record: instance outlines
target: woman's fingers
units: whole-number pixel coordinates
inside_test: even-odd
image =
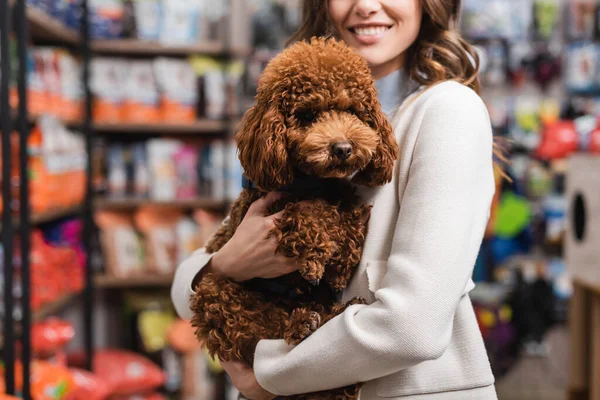
[[[253,202],[250,206],[248,210],[247,215],[252,216],[265,216],[267,213],[268,207],[274,202],[280,199],[284,195],[280,192],[269,192],[267,195]]]

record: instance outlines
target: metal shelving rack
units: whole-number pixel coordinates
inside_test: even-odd
[[[4,206],[2,216],[2,232],[4,287],[3,355],[5,390],[10,395],[16,394],[15,361],[22,363],[23,385],[20,395],[26,400],[31,399],[30,379],[31,375],[31,323],[53,314],[73,303],[74,299],[79,298],[78,294],[66,295],[32,313],[30,299],[30,240],[31,226],[42,224],[67,216],[80,214],[84,222],[83,243],[86,249],[91,249],[92,203],[90,160],[92,138],[91,125],[91,100],[89,88],[89,65],[90,57],[87,18],[87,1],[83,0],[81,32],[72,31],[39,10],[26,5],[26,0],[0,0],[0,46],[1,50],[0,127],[2,134],[2,198]],[[65,121],[70,124],[79,125],[84,136],[88,158],[86,170],[86,193],[83,205],[53,210],[38,214],[31,214],[29,206],[29,188],[27,143],[31,125],[38,117],[29,113],[27,99],[27,54],[30,38],[40,39],[45,42],[61,45],[80,52],[82,56],[84,72],[82,82],[85,95],[85,115],[83,121]],[[93,353],[93,331],[91,315],[93,302],[94,280],[89,264],[90,256],[88,259],[85,288],[83,292],[84,335],[87,367],[91,368]],[[17,320],[14,313],[16,302],[13,293],[13,247],[19,237],[21,260],[21,317]],[[16,39],[18,68],[16,77],[19,100],[18,110],[10,109],[9,91],[12,62],[9,52],[9,37],[14,34]],[[12,198],[12,167],[19,165],[19,199]],[[12,159],[10,142],[14,128],[18,131],[19,151],[17,160]],[[11,211],[11,206],[17,199],[19,203],[18,219]],[[17,347],[21,349],[20,354],[16,352]]]
[[[232,48],[231,31],[227,26],[224,43],[172,47],[135,40],[90,40],[88,0],[82,0],[81,29],[78,33],[37,9],[26,5],[27,0],[0,0],[0,46],[1,50],[0,127],[2,146],[2,196],[5,211],[18,200],[20,205],[19,216],[9,212],[2,213],[0,229],[3,249],[4,281],[4,309],[2,358],[4,366],[5,392],[10,395],[16,394],[15,361],[23,363],[22,374],[23,389],[19,394],[26,400],[31,399],[30,382],[31,341],[30,334],[31,323],[52,315],[81,299],[84,327],[83,335],[87,369],[92,370],[94,350],[93,308],[95,300],[94,293],[96,288],[116,290],[135,287],[165,288],[170,286],[172,276],[141,277],[127,280],[93,274],[91,263],[92,239],[94,231],[93,214],[95,208],[129,210],[152,202],[132,199],[114,200],[94,197],[91,175],[92,144],[95,135],[109,137],[115,133],[151,137],[156,135],[231,139],[240,118],[227,115],[221,120],[200,120],[188,125],[166,124],[151,125],[129,124],[94,124],[92,117],[92,96],[90,88],[90,63],[93,54],[141,57],[165,56],[184,57],[194,54],[213,55],[228,61],[235,58],[243,59],[252,52],[248,48]],[[83,205],[32,215],[29,208],[29,192],[28,168],[27,141],[31,126],[39,117],[28,112],[26,59],[30,38],[69,48],[80,55],[83,69],[82,84],[84,95],[84,118],[80,121],[63,121],[66,125],[76,127],[84,137],[87,156],[86,171],[86,192]],[[30,305],[30,227],[72,215],[80,215],[83,221],[82,241],[88,252],[84,290],[80,293],[66,295],[32,313]],[[225,212],[227,201],[203,198],[189,200],[154,203],[160,206],[185,209],[204,208]],[[17,300],[13,296],[13,245],[20,244],[22,281],[21,298],[22,317],[16,321],[14,313]],[[15,33],[18,61],[17,80],[20,107],[16,110],[10,108],[11,61],[9,50],[9,37]],[[14,198],[11,189],[12,167],[17,165],[20,169],[18,199]],[[11,159],[11,137],[14,127],[18,130],[20,148],[17,160]],[[232,1],[226,0],[230,8]],[[18,354],[16,348],[22,349]]]

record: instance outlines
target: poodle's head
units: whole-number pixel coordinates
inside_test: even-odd
[[[246,112],[236,138],[241,163],[247,178],[264,191],[277,190],[292,183],[297,173],[324,178],[350,179],[355,183],[371,187],[385,184],[391,180],[394,162],[398,155],[398,148],[390,123],[381,110],[373,80],[368,66],[362,57],[342,42],[331,39],[314,38],[309,42],[300,42],[290,46],[269,63],[259,81],[255,105]]]

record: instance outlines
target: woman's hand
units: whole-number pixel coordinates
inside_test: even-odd
[[[267,238],[268,234],[275,226],[275,220],[282,215],[283,211],[272,215],[266,215],[269,205],[281,197],[280,193],[273,192],[253,203],[231,239],[214,255],[211,261],[211,268],[213,272],[226,276],[238,282],[246,281],[255,278],[275,278],[292,272],[298,269],[295,259],[289,258],[275,252],[279,243],[274,237]]]
[[[253,370],[242,363],[236,362],[223,362],[222,360],[221,365],[229,376],[233,384],[240,392],[244,397],[250,400],[273,400],[276,396],[263,389],[258,383]]]

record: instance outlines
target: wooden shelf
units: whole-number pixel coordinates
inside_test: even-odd
[[[209,55],[217,55],[230,54],[238,56],[245,56],[251,53],[250,49],[242,48],[238,48],[228,49],[220,43],[207,43],[192,45],[169,45],[153,42],[134,39],[123,39],[119,40],[95,40],[91,42],[91,47],[92,51],[99,54],[122,55],[166,56],[187,56],[196,54]]]
[[[74,301],[79,295],[78,293],[72,293],[63,296],[59,298],[55,301],[42,306],[36,311],[32,313],[32,321],[40,321],[61,311]]]
[[[149,275],[135,276],[123,278],[105,275],[99,275],[95,277],[95,286],[99,288],[128,288],[151,287],[170,287],[173,281],[173,274],[168,275]]]
[[[183,134],[187,135],[200,134],[213,134],[226,131],[238,123],[229,123],[225,121],[204,119],[196,121],[192,123],[184,124],[161,123],[153,124],[137,124],[119,123],[113,124],[95,123],[92,128],[96,133],[111,134],[119,134],[123,133],[134,134]]]
[[[70,45],[76,45],[80,43],[80,36],[78,32],[68,28],[61,23],[37,8],[29,6],[26,11],[32,38],[38,40],[46,42],[58,42]]]
[[[149,199],[137,198],[111,199],[113,198],[101,198],[95,199],[95,209],[118,210],[129,210],[141,207],[142,206],[152,206],[168,208],[191,209],[200,209],[223,210],[227,205],[227,201],[201,197],[185,200],[157,201]]]

